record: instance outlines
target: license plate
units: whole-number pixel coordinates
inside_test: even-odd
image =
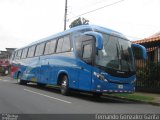
[[[118,87],[119,89],[123,89],[123,85],[118,85]]]

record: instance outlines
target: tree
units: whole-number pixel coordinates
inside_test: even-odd
[[[88,25],[89,24],[89,20],[87,20],[84,18],[79,17],[79,18],[73,21],[69,26],[71,28],[81,25]]]

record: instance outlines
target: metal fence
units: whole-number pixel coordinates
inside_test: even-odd
[[[149,92],[160,93],[160,67],[159,56],[160,58],[159,53],[159,47],[149,47],[151,48],[147,48],[148,58],[146,61],[140,60],[137,59],[136,62],[136,71],[137,75],[136,90],[139,91]]]

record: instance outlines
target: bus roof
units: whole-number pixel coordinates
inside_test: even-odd
[[[103,27],[95,25],[79,25],[81,26],[74,27],[70,29],[64,31],[50,36],[36,41],[31,43],[31,44],[28,45],[18,49],[17,50],[31,46],[42,42],[56,38],[62,36],[75,32],[86,29],[91,29],[93,31],[98,31],[109,34],[113,35],[127,39],[124,35],[118,32],[111,29],[110,29]]]

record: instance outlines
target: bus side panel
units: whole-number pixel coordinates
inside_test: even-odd
[[[69,57],[69,55],[66,57],[62,57],[62,55],[65,56],[67,55],[63,55],[68,53],[66,53],[61,53],[58,55],[52,55],[54,56],[50,55],[42,56],[40,59],[40,69],[37,76],[38,76],[38,81],[39,83],[43,83],[55,85],[58,83],[58,78],[61,73],[65,73],[68,77],[69,81],[69,87],[72,88],[78,89],[78,75],[77,75],[78,73],[76,65],[75,58],[71,57]],[[68,54],[70,54],[69,52]]]
[[[21,74],[22,76],[22,74],[25,69],[26,68],[24,64],[25,64],[24,61],[24,60],[19,61],[21,60],[14,60],[13,62],[12,60],[11,67],[11,77],[14,77],[12,78],[17,79],[18,75]]]
[[[22,71],[22,75],[23,73],[22,78],[23,80],[32,81],[33,82],[37,82],[38,79],[37,74],[37,73],[39,70],[38,63],[39,65],[39,57],[35,57],[33,58],[28,58],[24,61],[26,62],[23,62],[24,66],[25,66],[23,70]],[[19,68],[22,69],[22,68],[23,67]]]
[[[55,71],[56,67],[55,67],[53,62],[54,60],[55,59],[51,56],[41,56],[40,59],[39,66],[39,70],[37,74],[38,78],[38,81],[36,81],[40,83],[51,84],[56,84],[55,77]]]
[[[52,59],[52,62],[50,62],[51,66],[52,66],[51,69],[52,74],[51,75],[52,79],[54,79],[54,82],[52,83],[58,83],[58,78],[60,74],[66,74],[68,77],[69,83],[69,87],[71,88],[78,89],[78,81],[77,76],[78,78],[78,73],[76,65],[75,58],[73,57],[69,57],[69,55],[67,57],[57,56],[53,56],[55,57],[49,60],[51,61]],[[61,55],[65,56],[67,55],[64,55],[65,53]],[[67,53],[69,54],[71,53]]]
[[[91,82],[92,78],[92,67],[89,65],[80,60],[79,60],[78,64],[79,70],[78,74],[79,84],[79,89],[81,90],[90,91],[91,90],[92,80]]]

